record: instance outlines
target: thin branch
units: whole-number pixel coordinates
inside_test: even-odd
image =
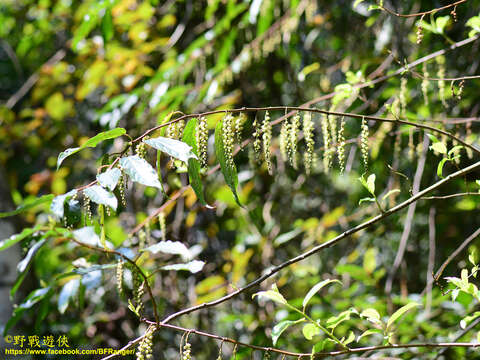
[[[272,267],[267,273],[246,285],[245,287],[238,289],[233,292],[214,301],[203,303],[177,312],[166,317],[161,323],[167,323],[181,316],[200,310],[212,307],[227,301],[253,287],[255,287],[281,270],[291,265],[307,258],[325,249],[337,244],[340,241],[359,231],[369,227],[408,206],[412,203],[418,200],[427,194],[453,179],[460,177],[480,167],[480,161],[449,175],[443,179],[416,194],[403,202],[388,210],[348,230],[328,241],[315,247],[310,250],[287,261],[277,266]]]
[[[395,16],[400,17],[406,18],[415,17],[419,17],[438,12],[439,11],[447,9],[452,7],[456,7],[458,5],[468,1],[469,0],[460,0],[453,3],[437,8],[427,11],[415,13],[407,14],[402,14],[394,11],[388,8],[382,6],[381,9],[385,10],[388,13]]]
[[[30,76],[25,83],[21,86],[19,90],[12,95],[6,102],[6,107],[11,110],[23,96],[25,96],[28,92],[35,84],[39,78],[38,70]],[[63,59],[66,55],[66,50],[60,49],[42,66],[49,65],[53,65]]]
[[[403,259],[404,254],[410,234],[415,213],[417,203],[415,202],[409,205],[402,234],[396,256],[391,270],[386,281],[385,290],[388,296],[391,292],[394,278],[399,267]],[[419,158],[412,188],[412,195],[415,195],[420,189],[421,181],[425,167],[426,158],[428,149],[429,139],[425,133],[423,143],[423,150],[420,158]]]
[[[447,265],[468,245],[480,235],[480,228],[478,228],[475,232],[468,237],[447,259],[440,267],[434,277],[434,281],[438,281]]]
[[[299,111],[306,112],[310,112],[336,116],[370,120],[380,122],[387,122],[407,125],[422,129],[427,130],[445,135],[459,142],[464,146],[469,148],[475,152],[480,154],[480,149],[468,143],[447,131],[426,125],[399,119],[393,119],[352,113],[324,110],[306,107],[278,106],[272,106],[268,107],[247,107],[224,110],[216,110],[195,114],[187,114],[148,130],[142,135],[133,140],[133,143],[141,141],[145,137],[157,130],[164,127],[177,122],[183,120],[216,114],[227,113],[257,112],[260,111],[287,111],[295,112]],[[271,122],[272,126],[278,124],[286,119],[285,116]],[[429,121],[427,118],[425,122]]]
[[[436,229],[435,222],[436,208],[431,206],[429,213],[429,249],[427,271],[427,275],[426,298],[426,313],[430,314],[432,302],[432,294],[433,274],[435,262],[435,258],[436,244],[435,240],[436,236]]]
[[[451,194],[443,196],[436,196],[424,197],[420,200],[442,200],[447,199],[464,196],[475,195],[480,195],[480,192],[465,192],[463,193],[459,193]]]

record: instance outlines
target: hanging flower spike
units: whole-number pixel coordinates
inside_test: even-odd
[[[306,112],[303,117],[303,132],[305,140],[306,146],[306,150],[304,154],[304,161],[305,169],[308,176],[311,172],[313,160],[314,144],[314,124],[312,120],[312,115],[310,112]]]
[[[196,139],[198,152],[201,165],[205,169],[207,166],[208,156],[207,152],[208,144],[208,133],[207,120],[205,116],[201,116],[197,124]]]
[[[340,173],[343,174],[345,169],[345,144],[346,146],[345,136],[344,131],[345,133],[345,119],[343,116],[340,123],[340,127],[338,133],[338,139],[339,145],[338,143],[337,151],[340,169]]]
[[[364,168],[364,172],[367,173],[368,169],[368,159],[369,153],[368,155],[369,149],[368,143],[369,131],[367,121],[364,116],[363,118],[362,116],[361,131],[361,151],[363,162]]]
[[[292,117],[292,122],[290,126],[290,153],[289,155],[290,163],[294,169],[297,169],[297,144],[298,136],[300,125],[300,116],[298,112]]]
[[[223,137],[223,142],[225,154],[225,158],[227,162],[228,166],[233,167],[234,165],[233,154],[235,134],[234,135],[233,117],[229,112],[224,117],[222,125]]]
[[[273,173],[271,157],[271,150],[270,152],[272,133],[272,126],[270,122],[270,118],[269,113],[270,112],[266,111],[264,119],[262,126],[263,152],[265,161],[267,166],[268,172],[271,176]]]

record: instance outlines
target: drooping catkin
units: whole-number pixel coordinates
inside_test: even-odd
[[[290,140],[289,136],[290,130],[290,124],[288,120],[285,120],[282,124],[281,130],[280,132],[279,141],[280,151],[283,161],[287,161],[290,145]]]
[[[191,354],[191,345],[189,342],[188,338],[189,334],[187,334],[186,338],[185,343],[182,348],[181,356],[181,360],[190,360],[192,359]]]
[[[200,161],[202,167],[204,168],[207,166],[208,156],[207,152],[208,146],[208,133],[207,118],[201,115],[197,123],[196,136],[197,148]]]
[[[423,74],[423,78],[421,84],[421,88],[424,100],[425,105],[427,105],[429,104],[428,97],[428,91],[429,83],[430,83],[428,78],[429,76],[429,74],[426,61],[425,63],[424,61],[422,68]]]
[[[406,115],[407,101],[407,79],[404,77],[401,78],[400,91],[399,97],[400,105],[400,115],[403,117],[407,116]]]
[[[120,194],[121,202],[124,207],[126,207],[126,197],[125,193],[127,182],[127,180],[124,172],[123,174],[123,171],[119,179],[118,185],[118,189]]]
[[[421,20],[417,22],[417,28],[416,37],[417,35],[416,43],[419,44],[420,44],[422,40],[424,35],[423,33],[423,29],[422,22],[425,15],[422,15],[420,19]]]
[[[263,151],[265,161],[267,166],[268,172],[272,176],[273,172],[271,157],[271,153],[270,146],[271,148],[272,130],[272,126],[270,122],[270,118],[269,113],[270,112],[266,111],[264,119],[262,126]]]
[[[324,171],[328,173],[329,170],[331,165],[332,152],[331,147],[331,140],[330,136],[329,125],[327,115],[323,114],[322,113],[321,119],[322,133],[323,137],[324,149],[323,159]]]
[[[367,173],[368,169],[369,147],[368,140],[369,134],[369,130],[367,121],[364,116],[362,118],[361,127],[361,131],[360,135],[361,139],[361,143],[360,145],[363,163],[364,168],[364,172]]]
[[[441,56],[440,56],[436,58],[436,61],[438,65],[437,76],[440,80],[438,82],[439,94],[438,94],[443,106],[448,107],[448,104],[446,103],[445,96],[445,83],[444,79],[446,74],[445,63],[445,57]]]
[[[142,277],[138,272],[136,269],[132,270],[133,274],[133,290],[135,306],[137,307],[139,313],[142,311],[144,306],[142,298],[144,294],[144,282]]]
[[[137,349],[136,356],[136,360],[145,360],[152,359],[153,357],[152,350],[153,338],[153,334],[155,330],[155,326],[150,326],[147,330],[144,336],[140,342]]]
[[[312,120],[312,115],[310,112],[306,112],[303,117],[303,132],[306,145],[306,150],[304,154],[304,161],[305,169],[308,176],[311,172],[313,160],[314,144],[314,123]]]
[[[231,113],[227,113],[223,119],[222,124],[224,155],[228,166],[233,168],[234,164],[233,156],[234,142],[235,136],[233,123],[234,119]]]
[[[261,155],[261,136],[260,127],[258,123],[257,117],[256,115],[253,124],[253,129],[254,131],[253,135],[254,139],[253,144],[255,154],[256,162],[257,163],[261,162],[260,161]]]
[[[297,169],[298,164],[297,163],[297,144],[298,136],[300,125],[300,116],[298,112],[293,116],[292,121],[290,127],[290,131],[289,135],[290,141],[290,148],[289,157],[290,163],[294,169]]]
[[[244,122],[246,121],[246,117],[245,113],[242,112],[235,120],[235,128],[236,140],[238,144],[240,144],[242,139],[241,138],[242,133],[243,129]]]
[[[146,151],[147,153],[146,146],[146,145],[144,141],[142,139],[136,146],[135,151],[136,153],[139,157],[144,159],[146,156]],[[143,139],[145,140],[149,137],[147,137]]]
[[[338,133],[338,143],[337,152],[340,169],[340,173],[343,174],[345,169],[345,147],[346,143],[345,136],[345,119],[343,116],[340,122],[340,127]]]
[[[123,283],[124,265],[124,261],[123,259],[119,259],[117,262],[116,273],[116,283],[119,294],[122,294],[123,292]]]
[[[161,232],[162,241],[166,241],[166,219],[164,211],[160,212],[158,216],[159,224]]]
[[[92,219],[91,202],[90,198],[83,194],[83,208],[85,221],[85,225],[88,225],[92,223]]]
[[[138,232],[139,246],[138,244],[139,249],[141,249],[145,248],[146,240],[146,233],[143,229]]]
[[[174,122],[168,125],[166,131],[166,137],[174,139],[180,139],[182,136],[185,124],[186,123],[182,120]]]

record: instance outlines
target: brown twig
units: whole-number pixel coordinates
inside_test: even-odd
[[[407,18],[414,17],[419,17],[438,12],[439,11],[447,9],[452,7],[456,7],[458,5],[468,1],[469,0],[460,0],[453,3],[437,8],[427,11],[415,13],[407,14],[402,14],[385,7],[381,7],[383,10],[392,15],[399,17]]]

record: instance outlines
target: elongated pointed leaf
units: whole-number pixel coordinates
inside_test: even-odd
[[[274,346],[276,345],[279,338],[284,331],[289,327],[302,321],[304,321],[304,319],[300,319],[300,320],[293,321],[289,320],[285,320],[280,322],[273,327],[271,335],[272,337],[272,341]]]
[[[285,305],[287,304],[287,301],[283,296],[278,290],[277,286],[274,283],[271,290],[258,292],[254,294],[253,294],[252,298],[254,298],[257,296],[266,298],[280,304]]]
[[[60,219],[64,217],[64,203],[74,195],[78,192],[74,189],[65,194],[57,196],[53,199],[51,204],[50,209],[53,213],[55,215]]]
[[[2,218],[16,215],[26,211],[38,205],[48,202],[52,201],[54,197],[54,195],[50,194],[46,195],[36,198],[25,201],[24,203],[18,206],[15,210],[7,212],[0,213],[0,218]]]
[[[158,175],[152,166],[145,160],[136,155],[133,156],[125,157],[120,159],[120,164],[124,170],[129,176],[132,180],[141,184],[154,187],[161,189],[162,187],[158,179]]]
[[[89,187],[84,190],[84,194],[92,201],[100,205],[104,205],[109,206],[115,210],[117,209],[118,201],[113,193],[109,192],[99,185],[94,185]]]
[[[342,284],[339,280],[335,279],[327,279],[318,283],[311,288],[305,297],[303,301],[303,308],[305,309],[312,297],[325,286],[329,284],[334,282],[339,283],[341,286]]]
[[[102,132],[91,138],[86,141],[83,145],[79,147],[71,148],[67,149],[59,154],[57,161],[57,170],[64,160],[68,157],[88,147],[92,148],[97,146],[101,142],[105,140],[112,139],[124,135],[126,132],[126,130],[122,128],[117,128],[103,132]]]
[[[119,180],[121,176],[121,171],[117,168],[112,168],[102,173],[97,175],[96,177],[98,181],[101,186],[110,190],[111,191],[113,191],[117,185]]]
[[[188,260],[192,259],[192,255],[187,247],[183,243],[176,241],[172,241],[168,240],[166,241],[162,241],[146,248],[141,251],[147,251],[155,254],[159,252],[176,255],[180,255],[183,259]]]
[[[23,240],[27,238],[36,232],[43,226],[39,225],[38,225],[33,228],[28,228],[24,229],[21,233],[10,236],[10,237],[0,241],[0,251],[4,250]]]
[[[63,286],[58,299],[58,309],[61,314],[63,314],[66,310],[68,306],[69,301],[74,297],[75,297],[77,293],[79,288],[80,282],[78,278],[69,281]]]
[[[158,138],[153,138],[143,141],[148,145],[169,155],[170,156],[187,163],[190,158],[196,159],[197,157],[192,151],[192,147],[184,142],[177,140],[169,138],[163,137],[156,137]]]
[[[399,309],[394,313],[392,315],[387,322],[386,331],[388,331],[396,320],[397,320],[404,314],[412,308],[420,306],[421,305],[415,302],[410,302],[404,306]]]
[[[205,262],[197,260],[193,260],[193,261],[183,264],[175,264],[163,266],[161,269],[164,270],[172,270],[176,271],[183,270],[188,271],[192,273],[196,273],[202,270],[205,264]]]
[[[188,159],[188,171],[190,184],[192,187],[199,201],[202,205],[206,206],[207,204],[204,198],[204,193],[203,184],[201,180],[200,173],[200,164],[198,160],[198,153],[197,143],[196,138],[197,120],[198,119],[194,118],[189,120],[184,130],[182,141],[192,147],[192,151],[197,157]]]
[[[238,196],[237,191],[238,181],[238,177],[237,170],[235,164],[228,161],[225,156],[225,152],[223,140],[223,121],[218,121],[215,131],[215,150],[216,156],[220,164],[222,174],[223,174],[226,183],[230,188],[233,194],[238,205],[241,206]]]
[[[107,8],[102,19],[101,25],[102,35],[105,43],[106,43],[112,39],[114,34],[113,21],[112,17],[111,10],[110,8]]]

